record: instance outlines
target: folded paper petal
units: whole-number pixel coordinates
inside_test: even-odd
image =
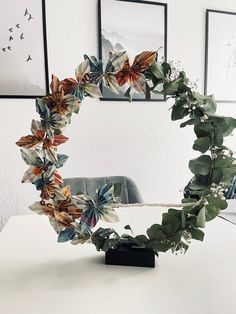
[[[94,208],[90,207],[92,208],[89,208],[82,213],[80,221],[81,225],[81,229],[82,233],[84,233],[88,232],[91,228],[95,227],[99,219],[99,215],[98,211]]]
[[[67,78],[62,81],[61,82],[63,89],[66,95],[67,94],[73,94],[75,90],[76,90],[78,86],[78,82],[73,78]]]
[[[29,135],[21,137],[16,143],[19,147],[32,148],[38,147],[39,145],[43,143],[44,132],[42,131],[38,131],[37,130],[36,135]]]
[[[31,210],[40,215],[45,214],[46,210],[45,209],[46,206],[44,202],[44,205],[41,204],[43,203],[38,201],[28,207],[31,209]]]
[[[31,125],[31,130],[32,134],[33,134],[35,135],[38,131],[42,131],[44,134],[45,129],[44,131],[41,121],[38,121],[33,119]]]
[[[54,215],[55,219],[61,223],[65,226],[71,227],[70,226],[71,224],[74,220],[68,213],[64,212],[60,212],[55,210],[54,213]]]
[[[57,76],[53,74],[52,76],[52,80],[50,84],[50,88],[53,94],[54,93],[58,93],[60,90],[60,82]]]
[[[98,190],[97,195],[99,205],[107,204],[108,203],[112,200],[113,196],[114,189],[114,185],[113,183],[109,183],[107,184]]]
[[[85,60],[76,68],[75,72],[75,76],[77,80],[77,81],[80,85],[81,83],[84,84],[88,82],[89,82],[89,78],[90,68],[89,60]]]
[[[32,166],[36,166],[41,165],[42,161],[42,151],[37,149],[34,149],[34,150],[26,148],[23,148],[19,151],[21,151],[22,158],[25,162],[28,165]]]
[[[58,236],[58,242],[65,242],[73,240],[76,237],[76,233],[73,228],[69,227],[71,228],[66,228],[66,229],[61,231]]]
[[[79,208],[83,210],[85,210],[89,208],[94,206],[95,205],[94,201],[91,196],[82,194],[81,195],[77,195],[71,196],[71,199],[74,204]]]
[[[149,68],[155,59],[157,55],[157,53],[155,52],[145,51],[140,54],[136,56],[132,65],[131,67],[129,61],[128,56],[126,59],[123,67],[116,75],[117,80],[120,86],[122,86],[127,83],[128,83],[129,86],[134,88],[138,93],[143,93],[145,92],[145,88],[144,79],[146,80],[144,76],[140,79],[141,76],[143,72]]]
[[[100,219],[106,222],[112,223],[120,221],[119,220],[117,213],[110,207],[104,207],[99,211],[100,217]]]
[[[30,183],[34,182],[40,178],[44,170],[45,169],[41,166],[35,167],[36,166],[32,166],[26,170],[24,174],[21,182],[24,183]]]
[[[68,156],[64,154],[57,154],[57,161],[56,168],[60,168],[64,165],[68,158]]]
[[[44,185],[41,190],[41,194],[40,195],[42,199],[46,199],[47,200],[51,198],[51,199],[64,200],[66,198],[63,193],[60,187],[57,183],[51,182]]]
[[[89,95],[89,96],[95,98],[93,97],[97,97],[97,98],[102,96],[102,94],[100,89],[97,85],[90,83],[86,83],[88,84],[84,84],[83,88],[85,93]]]
[[[49,221],[53,228],[58,234],[63,230],[64,230],[65,227],[60,222],[55,219],[55,217],[51,216],[49,216]]]

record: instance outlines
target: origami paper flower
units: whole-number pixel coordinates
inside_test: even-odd
[[[43,200],[39,202],[36,202],[32,205],[30,207],[31,210],[39,214],[45,214],[50,216],[50,221],[54,229],[58,232],[62,231],[66,227],[71,227],[73,222],[81,216],[81,211],[76,205],[72,203],[70,197],[71,195],[70,186],[67,186],[61,189],[61,192],[65,198],[62,200],[51,199],[47,200]]]
[[[64,79],[61,83],[63,89],[66,94],[72,94],[79,98],[81,102],[84,98],[84,96],[97,97],[101,97],[102,95],[100,90],[98,86],[90,82],[90,67],[89,60],[85,60],[78,66],[75,72],[75,75],[76,79],[72,78],[68,78]]]
[[[82,195],[71,196],[73,202],[83,211],[81,215],[80,221],[81,229],[82,233],[87,233],[90,229],[96,225],[99,219],[108,222],[118,222],[118,217],[116,213],[112,208],[111,203],[117,201],[116,197],[120,196],[121,188],[119,183],[113,184],[109,183],[97,191],[95,201],[91,196],[82,194]]]
[[[146,80],[145,75],[142,73],[149,68],[155,59],[157,55],[157,53],[155,52],[145,51],[135,57],[134,60],[133,64],[130,66],[129,60],[127,56],[123,67],[121,71],[120,71],[115,75],[118,82],[120,86],[122,86],[127,83],[129,85],[130,89],[134,89],[137,93],[145,93],[146,89]]]
[[[31,168],[28,168],[24,174],[22,179],[22,183],[27,182],[34,183],[39,180],[43,180],[41,175],[44,175],[45,180],[51,181],[58,184],[62,184],[63,180],[57,170],[58,168],[62,167],[68,158],[68,156],[61,154],[57,154],[57,163],[53,163],[48,160],[42,156],[42,150],[37,148],[35,149],[22,148],[21,151],[22,158],[28,166],[29,164]],[[39,185],[36,184],[37,189],[40,189]]]
[[[90,80],[97,85],[101,83],[101,82],[113,92],[115,93],[119,93],[119,85],[115,75],[118,71],[122,70],[125,61],[127,57],[126,52],[111,52],[109,53],[110,57],[106,65],[105,70],[103,69],[103,65],[102,61],[93,56],[89,57],[86,55],[84,56],[85,60],[89,60],[90,66]]]
[[[42,146],[45,152],[45,155],[47,159],[53,163],[57,163],[56,148],[57,146],[64,143],[69,139],[63,135],[59,135],[55,134],[53,135],[53,139],[48,139],[47,134],[40,121],[32,120],[31,129],[31,133],[32,131],[33,135],[24,136],[20,138],[21,139],[15,143],[20,147],[31,148],[35,148],[41,146]]]
[[[58,113],[52,113],[49,109],[46,103],[41,99],[37,98],[36,101],[36,109],[40,116],[42,125],[44,129],[45,129],[47,133],[47,137],[52,140],[54,136],[54,133],[58,134],[62,134],[62,130],[70,121],[70,116],[68,115],[61,115]]]
[[[65,198],[65,197],[62,192],[61,188],[57,182],[48,180],[49,179],[43,180],[45,179],[40,179],[36,182],[35,182],[37,190],[41,190],[40,197],[43,199],[51,199],[64,200]],[[40,184],[42,187],[39,188]],[[62,181],[63,183],[63,180]]]
[[[47,106],[52,113],[57,113],[61,115],[65,115],[72,112],[77,113],[79,112],[80,104],[79,99],[73,95],[69,94],[65,95],[65,93],[59,80],[56,75],[52,75],[52,80],[50,86],[52,92],[50,95],[43,97],[43,101],[47,104]]]

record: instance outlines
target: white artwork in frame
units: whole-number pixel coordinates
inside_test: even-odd
[[[98,14],[99,22],[99,55],[103,62],[106,63],[109,55],[109,51],[127,51],[132,65],[132,61],[136,55],[144,51],[158,51],[158,61],[166,60],[167,51],[167,4],[152,1],[130,0],[99,0],[99,10]],[[103,96],[102,100],[128,100],[124,95],[125,90],[118,95],[113,93],[103,85]],[[159,101],[163,101],[164,97],[161,95],[151,93],[151,100]],[[132,100],[142,100],[147,101],[144,95],[135,93]]]
[[[0,82],[0,97],[9,98],[34,98],[38,96],[44,96],[48,91],[48,69],[47,56],[46,33],[45,0],[0,0],[0,7],[1,24],[0,31],[0,67],[1,71]]]
[[[215,100],[219,102],[236,102],[236,96],[235,92],[236,82],[236,13],[213,10],[207,10],[206,15],[206,40],[205,63],[205,94],[214,94]]]

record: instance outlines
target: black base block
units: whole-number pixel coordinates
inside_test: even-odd
[[[155,266],[155,254],[153,250],[152,249],[140,248],[134,248],[130,247],[132,248],[127,248],[109,249],[105,254],[105,264],[114,265],[133,266],[146,267],[150,267],[154,268]]]

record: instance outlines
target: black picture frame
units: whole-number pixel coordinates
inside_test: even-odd
[[[27,1],[21,0],[20,4],[18,0],[1,0],[0,9],[3,18],[1,22],[5,23],[2,29],[4,40],[0,49],[0,64],[2,76],[0,80],[0,98],[32,98],[41,97],[49,93],[48,57],[47,52],[46,12],[46,7],[45,0],[35,0]],[[14,70],[16,75],[13,77],[8,73]],[[13,6],[17,10],[10,10]],[[10,49],[6,48],[8,43]],[[8,17],[8,11],[10,12]]]
[[[206,9],[205,28],[205,60],[204,83],[204,92],[207,96],[213,94],[217,102],[228,103],[236,102],[235,88],[236,84],[236,27],[235,29],[236,21],[236,12],[231,12],[218,10]]]
[[[104,60],[103,51],[103,28],[104,14],[106,14],[104,7],[105,3],[113,4],[112,8],[113,12],[111,10],[111,6],[108,11],[113,21],[118,21],[124,28],[124,23],[125,19],[124,16],[118,16],[115,11],[119,4],[126,5],[128,10],[135,6],[135,11],[138,15],[138,7],[143,18],[137,22],[133,30],[135,33],[135,28],[138,23],[139,25],[146,16],[148,22],[149,20],[147,14],[145,15],[146,11],[150,13],[150,9],[154,13],[156,9],[164,21],[162,23],[161,21],[163,33],[160,33],[160,37],[162,38],[162,42],[151,49],[144,47],[140,50],[135,53],[137,54],[145,50],[151,50],[155,51],[162,45],[161,53],[162,59],[167,60],[167,4],[159,2],[136,0],[98,0],[98,37],[99,57],[105,64],[107,60]],[[105,87],[103,85],[102,88],[103,97],[99,100],[108,101],[128,101],[128,98],[121,93],[118,95],[113,93]],[[132,98],[133,101],[165,101],[166,97],[160,94],[156,95],[153,94],[151,99],[145,99],[145,94],[134,94]],[[126,23],[129,28],[132,23],[132,13],[130,10],[130,20]],[[153,27],[152,31],[161,32],[161,30],[157,30],[156,27]],[[152,22],[154,26],[158,19]],[[129,49],[125,49],[128,53],[129,53]],[[158,59],[160,62],[161,56]],[[114,4],[116,4],[116,8],[115,8]],[[137,31],[137,37],[139,35]]]

